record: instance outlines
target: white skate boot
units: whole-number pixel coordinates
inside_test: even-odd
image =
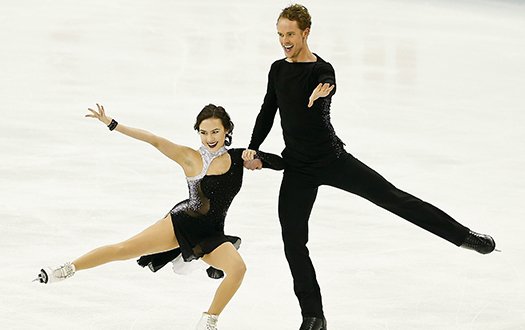
[[[57,282],[73,276],[76,270],[74,264],[68,262],[62,266],[55,269],[49,267],[46,269],[41,269],[40,273],[39,273],[37,278],[32,281],[37,281],[45,284]]]
[[[216,315],[211,315],[207,313],[203,313],[201,318],[198,324],[197,325],[196,330],[218,330],[217,326],[218,320],[218,316]]]

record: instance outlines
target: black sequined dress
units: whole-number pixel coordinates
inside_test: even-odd
[[[189,198],[175,205],[170,212],[175,234],[180,246],[173,250],[141,257],[137,262],[143,267],[147,266],[154,272],[161,268],[181,254],[184,261],[188,262],[199,258],[211,252],[225,242],[230,242],[238,248],[240,244],[240,237],[225,235],[224,226],[226,215],[229,207],[242,186],[243,170],[243,161],[241,156],[244,149],[232,149],[228,150],[224,148],[214,153],[202,146],[199,150],[203,160],[203,169],[199,175],[192,177],[187,177],[189,192]],[[231,166],[227,172],[217,175],[207,175],[208,167],[215,158],[227,152],[231,159]],[[279,156],[258,151],[256,157],[262,160],[263,167],[281,170],[284,166],[282,160]]]

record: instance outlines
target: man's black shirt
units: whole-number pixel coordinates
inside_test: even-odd
[[[297,167],[318,167],[327,165],[340,156],[343,151],[344,144],[336,135],[330,120],[330,108],[331,98],[335,92],[335,87],[328,97],[317,99],[312,107],[308,108],[309,97],[319,83],[328,83],[335,86],[335,72],[331,65],[316,55],[317,62],[288,62],[284,59],[278,60],[273,63],[269,71],[267,90],[262,107],[257,117],[249,148],[257,151],[272,128],[277,109],[279,109],[285,147],[282,154],[288,166]]]

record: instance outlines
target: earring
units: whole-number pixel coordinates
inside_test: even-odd
[[[230,146],[232,142],[232,133],[228,133],[225,138],[225,144],[226,146]]]

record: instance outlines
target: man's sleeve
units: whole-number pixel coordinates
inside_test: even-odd
[[[254,150],[258,150],[260,146],[263,142],[271,130],[275,117],[277,109],[277,102],[274,83],[276,61],[272,66],[268,75],[267,91],[260,111],[256,119],[250,143],[248,148]]]
[[[317,73],[316,71],[318,83],[328,83],[331,85],[336,85],[335,72],[335,71],[331,64],[324,62],[326,63],[321,63],[317,67]],[[329,97],[333,96],[335,94],[336,90],[337,87],[334,87],[334,88],[328,96]]]

